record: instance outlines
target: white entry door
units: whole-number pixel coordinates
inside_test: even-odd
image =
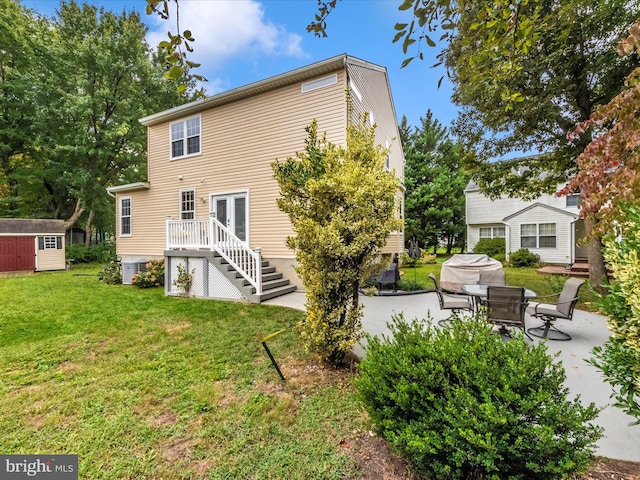
[[[212,195],[210,205],[215,218],[224,225],[237,237],[244,242],[248,242],[248,221],[247,192],[237,193],[218,195]]]

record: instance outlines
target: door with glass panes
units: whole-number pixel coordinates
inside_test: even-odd
[[[248,223],[247,192],[216,195],[211,195],[211,212],[215,218],[230,230],[239,239],[247,244],[248,240]]]

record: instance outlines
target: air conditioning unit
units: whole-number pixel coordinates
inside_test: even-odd
[[[148,261],[144,260],[135,260],[135,261],[122,262],[122,283],[125,284],[130,285],[134,276],[138,273],[147,271],[147,266]]]

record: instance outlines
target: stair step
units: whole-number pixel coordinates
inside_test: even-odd
[[[273,273],[267,274],[263,274],[262,279],[263,284],[277,280],[283,279],[283,275],[280,273],[275,272]],[[245,279],[244,281],[244,285],[246,286],[251,285],[249,281]]]
[[[263,279],[264,280],[267,275],[271,275],[272,274],[277,273],[275,267],[266,267],[262,269]],[[242,274],[238,272],[237,271],[235,277],[238,278],[243,278]],[[230,271],[232,270],[234,269],[230,269]]]
[[[260,302],[290,293],[294,292],[296,289],[296,285],[286,285],[263,292],[260,296]]]
[[[287,279],[282,278],[282,279],[265,282],[262,283],[262,289],[263,293],[269,290],[270,290],[284,286],[290,285],[290,281]],[[253,293],[255,293],[255,288],[252,288]]]

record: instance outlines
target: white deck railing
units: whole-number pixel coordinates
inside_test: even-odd
[[[167,250],[178,249],[205,249],[215,251],[243,276],[255,288],[258,295],[262,294],[262,262],[260,249],[252,250],[225,226],[215,218],[192,220],[177,220],[167,217],[166,224],[166,246]]]

